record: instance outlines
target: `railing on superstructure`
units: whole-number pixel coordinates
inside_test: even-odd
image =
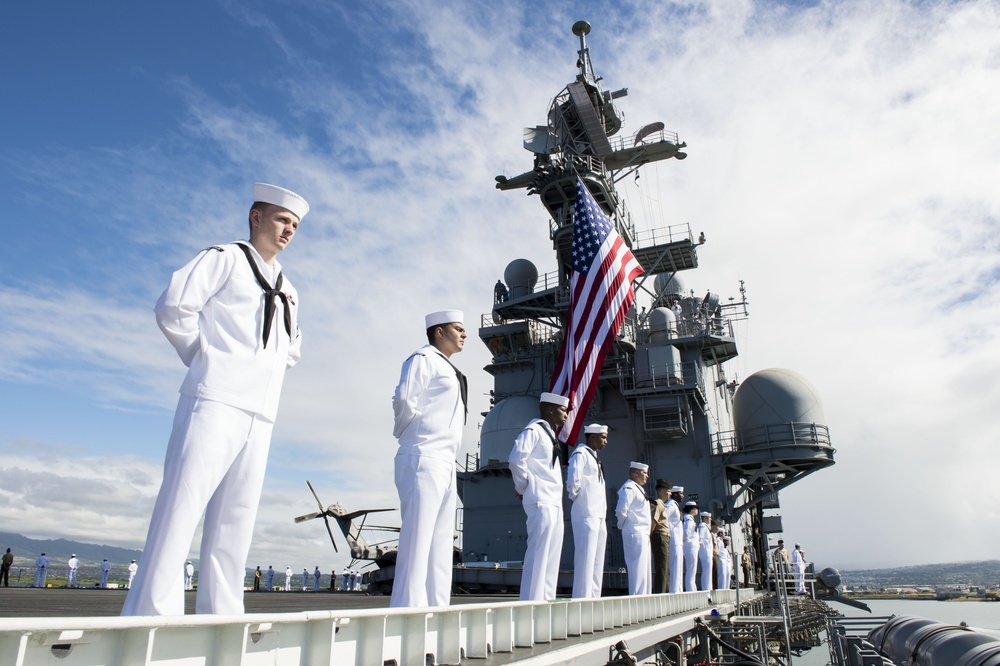
[[[777,451],[793,447],[820,447],[833,451],[827,426],[814,423],[798,422],[788,422],[783,424],[769,425],[749,429],[724,431],[713,434],[715,452],[719,454],[733,453],[751,450],[756,451]]]

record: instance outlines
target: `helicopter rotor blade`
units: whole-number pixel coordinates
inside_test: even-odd
[[[296,517],[294,520],[295,523],[300,523],[309,520],[317,518],[321,516],[325,517],[323,513],[317,513],[311,513]]]
[[[309,480],[305,480],[309,488],[317,502],[317,504],[321,513],[325,512],[326,510],[324,506],[318,497],[318,496],[314,489]]]
[[[325,513],[322,515],[333,546],[335,551],[335,552],[339,553],[330,524],[329,519]]]

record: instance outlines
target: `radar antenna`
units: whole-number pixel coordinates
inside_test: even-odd
[[[575,23],[572,28],[572,33],[580,38],[580,47],[577,64],[580,72],[580,77],[584,80],[591,83],[596,83],[596,78],[593,69],[589,54],[589,49],[586,44],[586,35],[591,32],[591,25],[588,21],[580,20]]]

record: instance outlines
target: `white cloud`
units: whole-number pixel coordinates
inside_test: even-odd
[[[741,326],[741,357],[731,364],[741,377],[766,366],[791,367],[813,381],[823,397],[839,463],[790,488],[783,496],[786,529],[817,561],[843,567],[989,557],[999,548],[995,491],[967,474],[996,465],[996,353],[1000,144],[1000,52],[994,38],[1000,19],[995,3],[822,3],[806,8],[747,2],[628,3],[616,12],[592,12],[592,57],[606,89],[625,87],[626,133],[659,119],[689,142],[689,159],[647,167],[638,185],[627,179],[619,185],[641,225],[653,218],[707,232],[700,270],[684,277],[692,289],[736,296],[740,278],[747,282],[752,318]],[[496,6],[410,2],[379,5],[384,31],[371,14],[352,15],[375,62],[357,63],[363,74],[349,84],[265,14],[227,6],[229,12],[281,48],[290,92],[288,115],[265,111],[175,77],[164,86],[187,106],[184,122],[143,146],[90,151],[83,166],[72,148],[44,150],[26,162],[25,182],[61,202],[81,201],[84,229],[98,230],[101,210],[84,193],[112,191],[105,205],[132,246],[113,255],[87,237],[66,256],[94,258],[93,278],[66,289],[59,274],[37,292],[26,285],[0,286],[0,330],[5,348],[0,371],[8,381],[77,384],[106,404],[121,401],[161,408],[152,418],[166,422],[182,368],[155,328],[149,309],[170,273],[203,246],[243,234],[246,182],[258,177],[298,187],[314,205],[295,242],[281,259],[303,298],[304,359],[288,374],[252,556],[263,563],[311,567],[328,540],[320,523],[291,523],[314,505],[302,479],[309,477],[325,500],[354,508],[397,504],[388,461],[393,454],[389,400],[401,361],[422,342],[421,319],[427,310],[463,307],[471,331],[490,303],[492,285],[511,259],[527,256],[544,272],[553,269],[545,216],[536,200],[492,189],[492,176],[529,170],[531,156],[520,148],[521,127],[542,123],[551,98],[574,74],[576,8],[556,4],[549,16],[525,3]],[[75,525],[117,514],[129,535],[145,532],[127,505],[150,504],[157,482],[117,484],[112,457],[61,452],[59,469],[32,469],[28,454],[4,462],[4,475],[20,469],[39,488],[63,487],[88,498],[106,492],[117,509],[73,508]],[[477,414],[487,408],[486,349],[473,338],[457,361],[474,383],[466,448],[476,441]],[[143,437],[136,444],[151,457],[133,463],[156,480],[164,442]],[[47,500],[19,484],[20,517],[48,515]],[[970,533],[969,540],[927,540],[927,525],[953,524]],[[331,5],[315,15],[325,21],[344,9]],[[62,525],[40,519],[56,535],[68,536]],[[300,22],[314,16],[302,7],[292,10]]]

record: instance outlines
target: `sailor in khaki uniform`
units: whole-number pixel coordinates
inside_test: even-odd
[[[300,195],[276,186],[256,182],[249,216],[250,240],[205,249],[174,274],[155,308],[157,322],[187,368],[165,458],[163,481],[153,512],[143,554],[143,564],[124,603],[122,615],[183,615],[184,566],[198,522],[204,517],[196,607],[198,613],[242,614],[245,567],[264,478],[269,445],[285,371],[299,360],[301,339],[297,323],[298,295],[275,258],[291,241],[310,206]]]
[[[629,478],[618,491],[618,501],[616,509],[617,526],[622,532],[622,536],[629,583],[629,594],[634,595],[652,594],[651,547],[650,543],[651,523],[651,514],[649,501],[642,487],[648,478],[648,465],[633,461],[630,463]]]
[[[572,502],[571,517],[574,542],[574,563],[573,598],[600,598],[602,590],[607,532],[607,498],[604,472],[598,453],[606,447],[608,429],[607,425],[591,424],[584,427],[585,441],[576,447],[569,459],[566,484],[567,493]]]
[[[517,495],[522,501],[527,521],[527,548],[523,562],[520,601],[555,600],[564,531],[562,504],[563,481],[562,474],[562,446],[556,435],[557,430],[566,422],[569,398],[546,392],[541,394],[539,407],[541,418],[533,419],[517,437],[509,458],[509,466]]]
[[[450,602],[457,494],[455,464],[467,412],[467,384],[464,376],[451,362],[451,356],[463,350],[466,334],[461,310],[448,310],[429,314],[424,318],[428,343],[404,361],[393,399],[395,420],[393,433],[400,445],[394,461],[395,482],[400,500],[401,526],[392,594],[390,603],[392,607],[447,606]]]

